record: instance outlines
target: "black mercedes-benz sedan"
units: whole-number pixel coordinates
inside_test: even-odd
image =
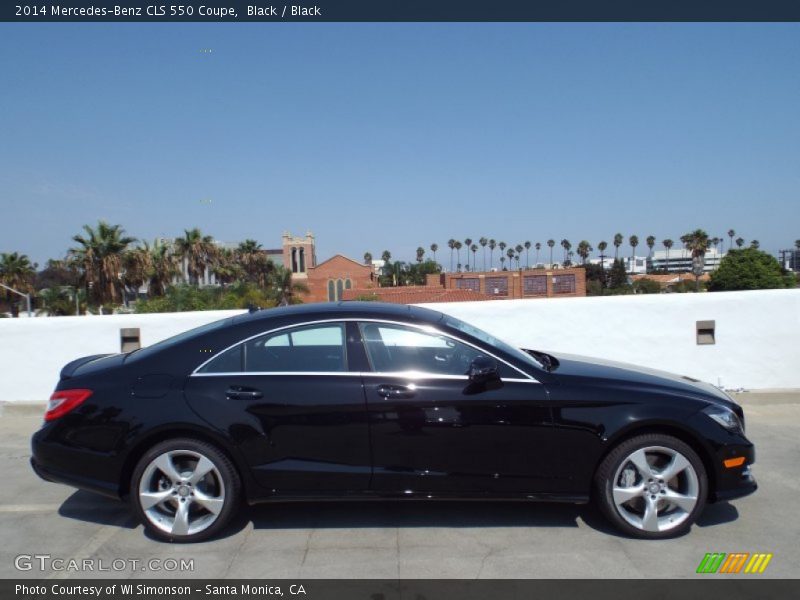
[[[65,365],[39,431],[33,435],[32,467],[43,478],[130,501],[134,511],[156,538],[172,541],[199,541],[220,532],[243,502],[355,499],[513,499],[582,503],[594,500],[613,524],[632,537],[662,538],[686,533],[707,503],[751,494],[757,487],[751,473],[755,447],[745,436],[743,410],[720,390],[690,378],[599,360],[516,348],[458,319],[419,307],[352,302],[306,305],[259,311],[221,320],[127,354],[87,356]]]

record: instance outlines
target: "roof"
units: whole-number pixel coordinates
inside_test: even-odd
[[[344,290],[343,300],[354,300],[361,297],[373,297],[383,303],[404,304],[473,301],[488,301],[492,298],[475,291],[463,289],[449,289],[431,286],[404,286],[400,287],[374,288]]]
[[[309,270],[313,269],[317,269],[326,264],[332,261],[337,258],[340,258],[350,262],[362,268],[372,271],[373,267],[357,261],[341,254],[335,254],[335,255],[318,264],[313,267],[310,267]]]
[[[695,281],[695,276],[690,273],[670,273],[668,274],[643,274],[631,275],[631,279],[634,281],[645,279],[649,279],[657,282],[663,285],[685,281]],[[705,281],[710,278],[708,273],[705,273],[699,277],[700,281]]]

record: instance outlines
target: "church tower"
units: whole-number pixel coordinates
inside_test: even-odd
[[[312,233],[308,231],[305,237],[294,236],[289,232],[284,232],[282,238],[283,260],[284,266],[289,269],[295,278],[307,278],[308,269],[316,266],[315,239]]]

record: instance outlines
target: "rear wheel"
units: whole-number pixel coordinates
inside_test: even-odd
[[[157,538],[168,541],[181,542],[192,542],[206,539],[218,532],[229,522],[238,504],[241,493],[241,485],[238,474],[228,458],[213,445],[193,439],[174,439],[156,445],[142,456],[134,471],[131,484],[131,497],[135,511],[147,529]]]
[[[659,434],[646,434],[621,442],[602,462],[595,475],[596,497],[602,511],[612,523],[625,533],[638,538],[657,539],[678,536],[688,531],[703,509],[707,494],[707,476],[702,461],[694,450],[684,442],[671,436]]]

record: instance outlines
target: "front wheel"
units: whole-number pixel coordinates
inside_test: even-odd
[[[191,439],[174,439],[158,444],[144,454],[134,470],[131,485],[131,498],[135,512],[151,534],[162,540],[178,542],[194,542],[206,539],[218,532],[229,522],[239,501],[241,485],[238,474],[229,459],[215,447],[207,443]]]
[[[690,529],[705,505],[708,485],[706,471],[697,453],[684,442],[671,436],[659,434],[646,434],[625,441],[611,451],[598,468],[595,478],[596,497],[602,511],[616,527],[631,536],[648,539],[659,539],[681,535]]]

